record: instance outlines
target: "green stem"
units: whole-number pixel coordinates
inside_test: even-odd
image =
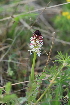
[[[36,52],[34,52],[34,55],[33,62],[31,70],[30,81],[34,81],[34,70],[36,57]]]
[[[61,71],[63,67],[63,65],[59,71],[58,71],[56,75],[52,80],[48,87],[47,87],[43,93],[39,98],[34,105],[38,105],[37,104],[45,95],[50,88],[53,84],[55,80]]]

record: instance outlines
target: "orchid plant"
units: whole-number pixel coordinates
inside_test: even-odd
[[[37,54],[40,58],[41,52],[41,48],[43,44],[43,36],[42,36],[40,31],[38,30],[36,30],[33,34],[33,35],[30,39],[31,43],[30,44],[30,50],[27,50],[31,52],[30,53],[31,55],[33,51],[34,54],[33,63],[32,65],[31,72],[30,80],[33,81],[34,79],[34,70],[36,57]]]

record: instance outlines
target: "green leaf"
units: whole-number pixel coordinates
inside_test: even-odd
[[[3,96],[2,93],[3,88],[1,89],[0,90],[0,103],[2,103]]]
[[[53,105],[60,105],[60,101],[61,93],[62,89],[61,91],[61,86],[62,85],[58,84],[56,89],[55,92],[55,96],[53,100],[52,101]]]
[[[18,100],[20,104],[22,104],[27,101],[26,97],[20,97]]]
[[[8,75],[11,76],[13,75],[13,71],[12,71],[11,67],[9,67],[7,73],[8,71]]]
[[[6,93],[9,94],[11,90],[11,82],[8,82],[5,86]]]
[[[17,101],[17,96],[14,94],[10,95],[12,94],[8,95],[5,95],[3,99],[3,102],[7,102],[7,105],[11,105],[10,104],[11,101],[12,105],[15,105]]]
[[[0,96],[2,93],[3,88],[1,89],[0,90]]]
[[[20,16],[14,17],[14,21],[18,22],[21,18],[28,19],[30,18],[28,17],[34,17],[38,15],[37,13],[32,13],[26,14],[27,13],[23,14],[18,15]]]

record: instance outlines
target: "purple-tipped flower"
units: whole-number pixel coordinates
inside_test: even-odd
[[[27,50],[31,52],[29,53],[32,54],[32,51],[37,53],[40,58],[41,50],[41,48],[43,44],[43,38],[40,31],[38,30],[36,30],[33,34],[33,35],[30,39],[31,43],[30,44],[30,49],[32,50]]]

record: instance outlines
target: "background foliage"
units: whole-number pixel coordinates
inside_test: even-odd
[[[0,103],[10,105],[70,105],[70,41],[69,37],[70,33],[70,4],[68,0],[56,0],[51,0],[49,3],[49,0],[25,0],[0,0]],[[29,49],[30,38],[35,30],[40,30],[44,38],[44,45],[43,45],[41,57],[37,57],[36,61],[35,70],[35,80],[31,85],[29,82],[29,77],[31,69],[33,57],[33,55],[30,55],[28,51]],[[63,4],[62,6],[58,5],[62,3]],[[44,8],[46,7],[51,7],[49,8]],[[64,4],[64,3],[68,3],[69,4]],[[53,34],[55,31],[55,35]],[[55,6],[53,7],[50,6]]]

